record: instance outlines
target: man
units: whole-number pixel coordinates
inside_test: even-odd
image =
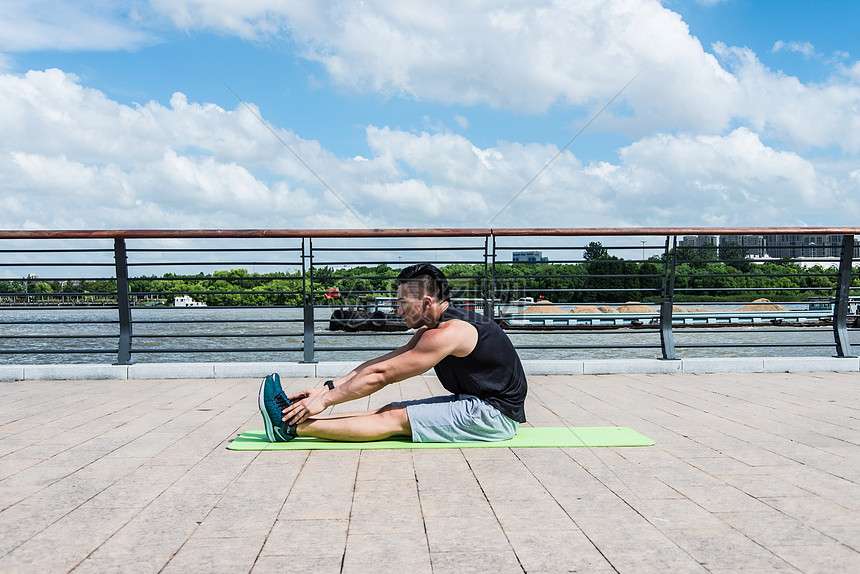
[[[511,342],[499,326],[479,314],[451,306],[448,282],[440,270],[428,263],[406,267],[398,277],[397,311],[405,320],[408,327],[417,330],[407,345],[362,364],[348,374],[321,387],[303,391],[287,398],[276,374],[266,378],[260,388],[259,403],[269,441],[287,441],[299,435],[342,441],[374,441],[397,435],[410,436],[414,442],[448,442],[505,440],[513,437],[520,423],[525,422],[524,402],[527,392],[527,383],[520,360]],[[386,386],[426,372],[433,367],[443,387],[454,395],[390,404],[377,410],[315,417],[330,406],[367,396]]]

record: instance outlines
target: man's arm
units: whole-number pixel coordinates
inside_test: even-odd
[[[421,327],[410,339],[406,344],[381,356],[367,361],[361,364],[347,374],[333,381],[334,385],[338,386],[351,379],[360,371],[365,370],[374,365],[397,356],[415,347],[418,341],[427,329],[426,327]],[[313,389],[306,389],[288,397],[290,401],[294,403],[317,394],[323,389],[315,388]]]
[[[354,377],[358,372],[395,357],[414,348],[424,333],[428,329],[421,326],[406,344],[379,357],[367,361],[363,363],[344,376],[334,381],[336,386]]]
[[[477,342],[477,331],[474,326],[460,320],[452,320],[444,323],[437,328],[420,330],[407,345],[376,360],[368,361],[357,368],[332,390],[322,389],[314,389],[314,393],[296,402],[284,411],[284,419],[291,424],[296,424],[334,405],[370,395],[385,386],[424,373],[448,355],[465,356],[471,352]]]

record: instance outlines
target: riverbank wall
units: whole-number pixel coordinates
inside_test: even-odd
[[[276,371],[283,377],[298,378],[336,378],[350,372],[359,362],[235,362],[231,363],[140,363],[128,365],[82,364],[20,365],[0,365],[0,381],[33,380],[128,380],[203,379],[259,378]],[[755,373],[852,372],[860,371],[860,360],[856,357],[740,357],[736,358],[692,358],[673,360],[650,359],[570,360],[524,360],[523,364],[527,375],[699,374],[718,373]]]

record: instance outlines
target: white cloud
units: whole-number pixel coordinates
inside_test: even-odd
[[[715,44],[713,54],[706,52],[679,16],[656,0],[585,0],[570,2],[523,0],[493,6],[478,0],[443,0],[400,3],[377,0],[361,2],[217,2],[198,0],[159,0],[152,4],[183,28],[216,29],[248,38],[288,33],[304,47],[306,57],[323,63],[335,83],[353,90],[450,104],[483,105],[522,112],[539,113],[556,106],[584,107],[586,116],[594,113],[639,71],[643,72],[601,119],[603,128],[640,136],[657,131],[724,133],[742,121],[772,137],[785,137],[790,144],[815,147],[839,146],[853,153],[858,150],[857,108],[860,97],[860,82],[851,72],[835,76],[823,85],[805,84],[764,67],[750,50]],[[815,49],[810,43],[779,41],[773,51],[792,50],[811,58]]]
[[[383,0],[290,2],[279,0],[156,0],[135,2],[120,9],[106,0],[75,3],[34,0],[16,4],[0,25],[0,50],[52,48],[57,49],[132,47],[149,40],[149,29],[167,19],[183,31],[210,30],[256,41],[285,38],[295,41],[305,57],[322,63],[340,88],[449,104],[483,105],[520,112],[537,113],[568,106],[585,118],[594,113],[637,73],[643,72],[601,119],[601,127],[639,137],[656,132],[723,133],[744,124],[768,138],[785,138],[786,144],[810,147],[838,146],[852,154],[859,150],[860,87],[856,62],[845,62],[843,71],[817,86],[765,68],[751,50],[715,44],[709,54],[691,34],[681,16],[655,0],[513,0],[502,5],[476,0],[422,0],[406,3]],[[772,51],[795,51],[811,58],[815,49],[810,43],[778,41]]]
[[[814,164],[795,153],[776,150],[765,145],[755,133],[741,127],[725,136],[659,135],[641,140],[621,150],[619,163],[600,162],[584,166],[570,152],[565,152],[494,221],[494,227],[544,226],[551,227],[714,225],[750,226],[828,223],[839,213],[839,220],[846,224],[860,214],[857,185],[842,167],[827,175],[820,173]],[[410,223],[419,213],[441,223],[482,227],[505,206],[557,151],[554,147],[501,142],[493,148],[479,149],[460,136],[445,134],[414,134],[386,129],[370,128],[367,135],[377,158],[399,175],[383,185],[364,191],[385,204],[395,226],[401,218]],[[409,175],[422,174],[419,180]]]
[[[232,33],[242,38],[255,40],[276,34],[287,27],[286,17],[291,13],[321,10],[314,2],[304,2],[296,3],[278,0],[246,0],[239,2],[232,0],[149,0],[150,7],[169,18],[176,27],[185,30],[207,29]]]
[[[740,127],[726,136],[658,135],[640,140],[622,149],[619,163],[597,162],[581,167],[569,153],[560,155],[561,167],[554,164],[505,211],[494,225],[499,227],[540,226],[552,227],[687,226],[850,225],[860,214],[860,182],[847,166],[819,166],[793,152],[779,151],[765,145],[756,133]],[[504,189],[512,189],[510,181]]]
[[[493,5],[475,0],[420,1],[407,4],[377,0],[362,2],[217,2],[197,0],[158,0],[152,3],[179,27],[189,29],[215,29],[251,39],[286,32],[304,46],[305,56],[324,64],[334,82],[351,89],[446,103],[475,104],[538,113],[556,104],[600,106],[644,67],[647,71],[631,90],[628,104],[650,125],[661,112],[673,111],[671,120],[681,125],[696,124],[723,125],[729,120],[725,106],[714,98],[733,81],[691,35],[679,15],[662,7],[656,0],[585,0],[578,3],[532,0]]]
[[[0,227],[86,228],[147,227],[356,227],[359,222],[242,105],[232,112],[214,105],[189,102],[183,94],[174,94],[169,107],[153,102],[138,106],[125,106],[107,98],[102,92],[83,87],[77,78],[55,69],[18,76],[0,75],[0,122],[5,136],[0,142]],[[481,227],[557,150],[551,146],[504,144],[482,150],[463,137],[447,133],[412,133],[370,126],[366,134],[372,157],[359,161],[337,158],[313,142],[284,131],[278,133],[366,222],[392,226],[460,225]],[[574,157],[565,155],[541,183],[549,185],[580,168]]]
[[[3,2],[3,13],[0,19],[0,51],[13,52],[51,49],[58,50],[101,50],[132,49],[155,41],[150,33],[141,29],[137,7],[143,3],[139,1],[117,3],[109,0],[94,0],[74,2],[51,0],[17,0]]]
[[[571,151],[562,153],[499,217],[494,226],[738,225],[847,224],[860,217],[856,154],[860,146],[860,63],[847,61],[839,74],[817,85],[767,69],[751,50],[716,44],[709,55],[678,16],[653,0],[511,2],[501,6],[479,2],[312,2],[153,0],[152,6],[185,30],[210,29],[256,40],[292,33],[308,56],[323,63],[339,86],[408,98],[540,112],[571,106],[574,115],[594,113],[643,67],[645,71],[600,119],[600,128],[640,138],[619,151],[619,160],[584,164]],[[229,110],[176,93],[168,104],[123,105],[58,69],[0,77],[0,227],[319,227],[342,228],[359,226],[340,198],[372,226],[483,227],[559,152],[555,145],[502,141],[486,148],[448,130],[437,117],[426,116],[423,133],[372,125],[365,130],[369,153],[340,159],[316,142],[276,127],[277,133],[338,194],[335,198],[259,121],[256,107]],[[26,42],[21,34],[0,41],[0,49],[36,49],[54,41],[53,48],[134,46],[148,37],[134,28],[145,16],[100,16],[91,4],[66,14],[92,33],[103,25],[108,34],[89,43],[76,31],[51,33],[58,19],[13,17],[38,38]],[[789,149],[841,147],[843,161],[810,160]],[[464,115],[452,117],[462,131],[470,125]],[[807,47],[782,43],[773,50],[803,50]],[[34,14],[49,3],[26,3]]]
[[[173,96],[170,108],[151,102],[143,106],[125,106],[107,98],[102,92],[82,87],[75,77],[54,69],[20,76],[0,75],[0,122],[5,136],[0,141],[0,196],[6,209],[0,213],[0,227],[19,228],[24,218],[43,227],[234,227],[239,220],[261,226],[294,227],[324,223],[355,227],[352,216],[317,215],[316,210],[327,203],[320,190],[304,189],[304,183],[313,180],[305,168],[285,159],[283,147],[244,106],[232,112],[211,104],[188,103],[182,94]],[[286,132],[279,134],[312,161],[326,159],[315,142],[305,142]]]
[[[856,154],[860,149],[860,84],[849,68],[845,75],[821,84],[804,84],[794,77],[772,72],[761,63],[752,51],[746,48],[734,48],[717,43],[715,50],[737,76],[737,86],[734,91],[736,114],[738,119],[747,122],[750,128],[794,145],[804,147],[826,147],[835,145],[850,153]]]
[[[808,59],[815,55],[815,50],[813,45],[809,42],[799,42],[795,41],[785,42],[780,40],[775,43],[771,51],[773,53],[777,53],[783,51],[798,53]]]
[[[667,225],[673,220],[713,225],[753,226],[783,223],[819,222],[841,209],[857,212],[857,202],[841,206],[835,191],[817,173],[813,164],[794,153],[777,151],[765,146],[757,135],[744,128],[740,128],[725,136],[679,136],[659,135],[639,141],[623,149],[621,153],[622,164],[612,171],[604,168],[595,170],[595,175],[608,184],[616,194],[614,200],[617,205],[625,205],[631,213],[639,212],[643,223],[650,225]]]
[[[482,227],[486,226],[480,220],[476,221],[476,217],[486,213],[486,205],[480,193],[473,191],[464,191],[456,187],[431,185],[424,181],[415,179],[408,179],[401,181],[372,184],[363,187],[364,194],[376,206],[374,216],[379,219],[384,219],[392,227],[414,226],[416,221],[443,221],[449,224]]]

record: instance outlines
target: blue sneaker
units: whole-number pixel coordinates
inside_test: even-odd
[[[291,440],[295,437],[294,430],[292,434],[289,425],[282,421],[282,410],[291,405],[281,386],[279,376],[276,372],[264,378],[260,388],[258,403],[263,419],[267,437],[270,442],[283,442]]]

